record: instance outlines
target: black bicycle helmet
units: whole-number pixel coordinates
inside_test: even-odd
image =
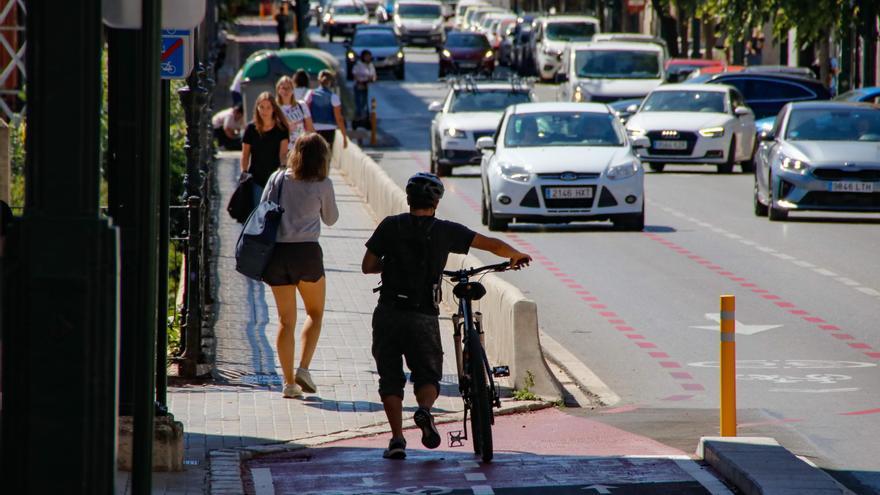
[[[437,176],[431,173],[423,172],[419,172],[408,179],[405,190],[408,197],[436,201],[442,198],[445,190],[443,183]]]

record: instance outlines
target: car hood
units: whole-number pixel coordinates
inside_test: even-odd
[[[648,131],[655,130],[669,129],[695,132],[704,128],[722,126],[729,122],[731,115],[719,113],[685,112],[638,112],[629,118],[626,125],[627,128],[640,128]]]
[[[396,46],[380,47],[370,46],[372,47],[362,47],[355,45],[351,47],[352,51],[356,54],[362,53],[362,51],[366,49],[370,51],[374,58],[378,57],[383,58],[390,56],[395,55],[400,51],[400,48]]]
[[[804,161],[812,165],[841,165],[845,163],[851,163],[855,165],[867,165],[880,166],[880,143],[876,142],[844,141],[785,141],[781,150],[786,156]]]
[[[368,17],[364,15],[333,15],[332,18],[335,23],[359,23],[368,20]]]
[[[485,53],[487,49],[485,48],[475,48],[455,47],[445,48],[451,53],[453,58],[478,58],[482,57]]]
[[[583,93],[588,95],[607,96],[619,96],[628,98],[643,97],[662,83],[662,78],[650,79],[600,79],[578,78],[578,83]]]
[[[433,19],[425,18],[399,18],[398,24],[410,29],[419,29],[426,30],[439,27],[442,22],[440,18]]]
[[[613,147],[597,146],[593,147],[587,146],[570,147],[566,146],[553,147],[509,148],[501,151],[497,161],[525,167],[533,173],[585,172],[602,173],[609,165],[621,163],[633,158],[628,146]]]
[[[441,122],[441,127],[446,128],[452,127],[457,129],[474,131],[489,130],[493,131],[497,128],[503,113],[504,112],[471,112],[449,113],[445,114]]]

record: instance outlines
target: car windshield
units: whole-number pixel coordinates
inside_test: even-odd
[[[506,129],[504,142],[506,147],[539,147],[562,146],[621,146],[625,143],[621,131],[614,124],[616,117],[609,114],[581,112],[547,112],[541,113],[518,114],[510,117]]]
[[[445,47],[475,48],[489,48],[488,42],[484,36],[480,35],[449,35]]]
[[[397,38],[392,33],[384,32],[368,32],[366,33],[357,33],[352,42],[352,46],[365,47],[379,47],[398,46],[399,44]]]
[[[511,105],[530,102],[531,100],[529,93],[521,91],[481,91],[475,92],[462,90],[454,93],[450,108],[450,112],[486,112],[501,111]]]
[[[660,77],[660,58],[658,52],[648,51],[600,50],[581,50],[576,53],[575,63],[578,77],[587,78],[630,79],[654,79]]]
[[[867,107],[848,109],[792,109],[786,129],[786,139],[793,141],[865,141],[880,142],[880,109]]]
[[[582,41],[589,40],[596,32],[596,27],[593,23],[581,22],[555,22],[547,24],[545,31],[547,38],[554,41]]]
[[[397,12],[400,17],[413,18],[420,18],[431,19],[440,17],[442,14],[442,7],[439,5],[425,4],[399,4],[398,7]]]
[[[714,91],[656,91],[648,97],[640,111],[645,112],[700,112],[725,113],[725,93]]]
[[[361,5],[341,5],[333,8],[333,15],[363,15],[366,13],[365,8]]]

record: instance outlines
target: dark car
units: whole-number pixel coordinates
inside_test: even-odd
[[[880,87],[865,87],[849,91],[835,97],[834,101],[864,102],[880,104]]]
[[[725,84],[735,87],[743,94],[746,105],[753,110],[756,120],[777,115],[786,103],[817,100],[828,100],[831,96],[827,88],[817,80],[798,76],[779,73],[759,73],[737,72],[715,74],[700,76],[688,81],[695,83],[704,83]]]
[[[403,47],[398,38],[390,27],[386,29],[369,26],[359,26],[350,42],[346,44],[346,80],[353,80],[353,68],[363,50],[369,50],[373,57],[373,64],[377,72],[385,71],[393,73],[396,79],[401,80],[405,78],[405,61]]]
[[[445,44],[439,48],[439,62],[438,77],[444,77],[448,74],[457,73],[483,73],[488,75],[494,72],[496,61],[495,53],[491,48],[486,36],[480,33],[453,31],[448,34]]]

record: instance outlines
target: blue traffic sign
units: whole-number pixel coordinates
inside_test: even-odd
[[[177,79],[186,78],[189,74],[192,64],[190,59],[187,55],[192,48],[191,41],[191,31],[183,30],[162,30],[162,45],[160,57],[160,76],[164,79]]]

